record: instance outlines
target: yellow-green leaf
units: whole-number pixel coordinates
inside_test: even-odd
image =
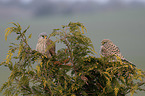
[[[18,58],[19,56],[22,51],[23,46],[21,45],[19,46],[19,50],[17,56]]]
[[[32,34],[32,33],[27,37],[30,38],[31,38]]]
[[[46,87],[47,81],[45,79],[43,86],[44,84],[44,89]]]
[[[83,26],[81,26],[82,30],[82,34],[84,34],[84,30]]]
[[[11,28],[10,30],[10,27],[6,28],[5,30],[6,34],[5,32],[5,40],[7,40],[7,37],[10,32]]]
[[[17,28],[17,24],[13,22],[9,22],[12,24],[16,26]]]
[[[81,74],[83,73],[79,73],[79,76],[83,75]]]
[[[73,96],[77,96],[74,94],[70,95]]]
[[[39,75],[40,77],[40,66],[37,65],[36,68],[38,77]]]
[[[120,89],[116,87],[114,88],[115,96],[117,96],[119,90]]]
[[[60,93],[62,93],[62,90],[59,90]]]
[[[43,66],[43,61],[42,63],[41,61],[40,66],[43,67],[42,64]]]

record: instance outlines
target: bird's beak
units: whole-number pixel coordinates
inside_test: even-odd
[[[45,39],[47,39],[47,36],[44,36]]]

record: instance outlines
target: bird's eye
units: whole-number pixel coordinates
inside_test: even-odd
[[[102,45],[106,44],[104,43],[106,42],[102,42]]]
[[[43,38],[45,37],[43,36],[42,36]]]

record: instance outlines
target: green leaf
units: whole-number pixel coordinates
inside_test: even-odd
[[[36,68],[38,77],[39,75],[40,77],[40,66],[37,65]]]
[[[18,57],[16,56],[12,57],[15,59],[18,59]]]
[[[22,34],[25,34],[30,27],[30,24],[23,32]]]
[[[60,65],[60,68],[67,69],[71,69],[72,67],[73,66],[64,65]]]
[[[31,38],[32,34],[32,33],[27,37],[30,38]]]
[[[19,32],[23,29],[22,28],[18,22],[17,24],[17,28]]]
[[[13,22],[9,22],[12,24],[16,26],[17,27],[19,26],[15,23]]]
[[[23,47],[20,43],[18,52],[17,57],[19,57],[19,56],[22,51]]]
[[[16,40],[19,40],[21,36],[19,36],[21,35],[17,36]]]

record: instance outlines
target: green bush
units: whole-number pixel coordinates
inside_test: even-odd
[[[8,68],[11,72],[7,82],[4,83],[0,90],[4,95],[9,96],[13,95],[17,96],[21,94],[22,95],[48,96],[81,96],[85,95],[102,96],[124,96],[130,92],[132,96],[137,90],[141,91],[145,91],[145,90],[141,87],[145,85],[145,72],[141,70],[130,64],[124,64],[120,61],[112,62],[108,61],[108,59],[103,57],[98,58],[93,55],[96,54],[92,43],[90,38],[85,35],[86,29],[82,23],[74,23],[70,22],[69,24],[59,29],[54,29],[50,36],[51,37],[57,37],[53,44],[58,43],[64,44],[66,48],[62,48],[56,52],[56,55],[49,58],[45,57],[40,53],[34,50],[33,51],[27,41],[31,38],[31,33],[27,38],[25,34],[30,27],[26,28],[23,32],[20,24],[12,23],[14,27],[9,27],[6,29],[5,38],[6,40],[8,35],[13,31],[17,36],[16,40],[18,40],[19,44],[12,43],[9,47],[8,55],[7,55],[5,60],[0,65],[3,65]],[[36,68],[32,67],[34,64],[37,65]]]

